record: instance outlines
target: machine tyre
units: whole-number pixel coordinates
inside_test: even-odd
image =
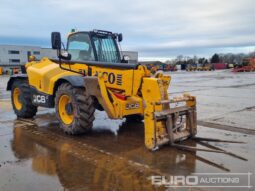
[[[37,111],[37,106],[33,105],[31,95],[31,91],[28,82],[25,80],[15,80],[12,85],[11,94],[11,98],[13,109],[17,117],[24,118],[31,118],[36,115]]]
[[[73,135],[83,134],[86,133],[91,130],[93,125],[95,108],[91,96],[86,95],[85,89],[83,88],[76,88],[71,85],[72,84],[66,83],[62,83],[59,87],[56,93],[55,100],[55,105],[56,115],[60,123],[60,127],[62,128],[65,133]]]
[[[144,117],[142,115],[136,114],[134,115],[132,115],[126,116],[126,120],[128,121],[135,122],[142,122],[143,119],[144,121]]]

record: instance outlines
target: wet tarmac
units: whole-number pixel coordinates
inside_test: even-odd
[[[232,152],[248,160],[242,160],[232,156],[220,153],[210,153],[201,151],[189,152],[166,146],[154,152],[148,151],[144,146],[143,123],[129,122],[122,120],[109,120],[104,112],[96,112],[96,118],[92,133],[81,136],[66,136],[59,128],[53,109],[40,109],[34,120],[17,120],[12,110],[9,93],[5,91],[6,82],[8,77],[0,77],[0,190],[7,191],[18,190],[22,191],[69,190],[126,190],[130,191],[143,190],[166,190],[166,188],[153,186],[149,177],[157,175],[167,176],[174,175],[189,175],[193,173],[254,173],[251,177],[251,185],[255,185],[254,175],[255,171],[255,124],[255,102],[254,98],[255,90],[255,73],[234,74],[228,71],[217,71],[213,72],[180,72],[172,74],[172,84],[169,90],[170,96],[186,92],[196,95],[198,100],[198,117],[199,121],[198,136],[247,142],[243,144],[223,143],[209,143],[203,144],[190,140],[183,143],[200,148],[213,148],[212,146]],[[185,188],[181,189],[173,188],[171,190],[253,190],[246,188]]]

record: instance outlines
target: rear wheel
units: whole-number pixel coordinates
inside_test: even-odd
[[[87,95],[86,94],[85,90],[82,88],[76,88],[72,87],[72,85],[68,83],[64,83],[59,86],[59,87],[56,93],[55,102],[55,108],[57,117],[60,123],[60,126],[66,133],[75,135],[80,134],[86,133],[86,132],[90,131],[93,125],[95,108],[91,96]]]
[[[126,116],[126,120],[132,122],[142,122],[143,119],[144,121],[144,117],[143,116],[138,114],[136,114],[132,115]]]
[[[16,115],[21,118],[31,118],[36,115],[37,110],[37,106],[35,106],[33,105],[30,91],[30,88],[26,80],[15,80],[12,86],[11,96],[13,109]]]

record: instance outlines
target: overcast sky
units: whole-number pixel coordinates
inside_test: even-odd
[[[156,58],[167,59],[181,54],[188,55],[210,56],[215,52],[223,53],[230,52],[247,52],[255,50],[255,0],[139,0],[61,0],[0,0],[0,44],[18,44],[37,45],[45,47],[50,47],[50,32],[59,30],[62,34],[62,38],[65,38],[67,33],[73,28],[81,30],[103,29],[123,33],[124,37],[122,44],[122,49],[138,51],[141,58],[146,59]]]

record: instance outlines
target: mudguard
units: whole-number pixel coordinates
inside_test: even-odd
[[[28,79],[28,78],[27,74],[14,74],[16,75],[12,75],[9,80],[7,84],[7,86],[6,90],[9,91],[11,90],[13,82],[15,81],[13,80],[20,79]]]
[[[63,81],[67,81],[68,82],[74,87],[82,87],[83,89],[84,85],[84,77],[82,76],[74,76],[70,75],[72,76],[66,76],[59,79],[57,81],[55,85],[56,86],[60,85]]]

